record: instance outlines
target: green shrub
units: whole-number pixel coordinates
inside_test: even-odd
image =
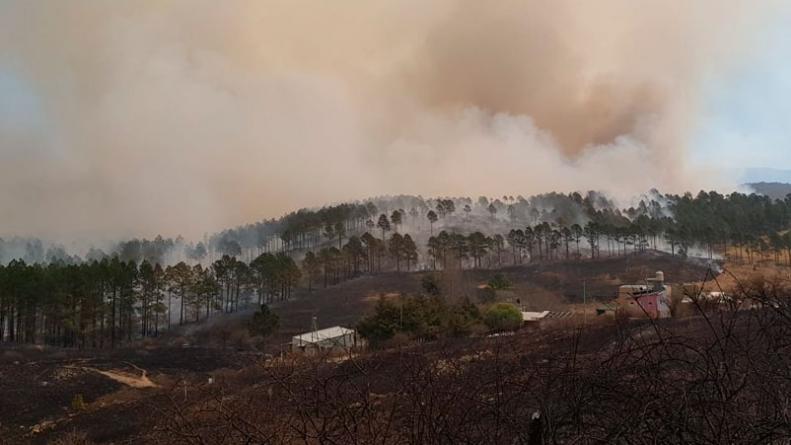
[[[429,339],[444,335],[452,335],[456,336],[467,335],[474,331],[475,326],[480,325],[481,317],[477,307],[467,301],[460,304],[448,305],[442,298],[434,297],[416,296],[418,297],[402,297],[398,299],[379,299],[373,314],[362,319],[357,326],[358,333],[375,347],[383,345],[398,334],[402,334],[409,338],[418,338]]]
[[[484,322],[492,331],[505,331],[518,329],[522,324],[523,321],[521,312],[513,305],[506,303],[496,303],[488,308],[484,315]]]
[[[358,332],[373,345],[390,339],[398,332],[405,333],[412,337],[432,338],[442,331],[442,326],[447,314],[447,307],[439,297],[419,297],[402,297],[397,300],[389,299],[380,299],[376,306],[374,314],[361,320],[358,326]]]
[[[488,285],[491,289],[498,290],[503,290],[508,289],[513,285],[502,273],[497,273],[489,280]]]
[[[482,316],[477,306],[465,300],[462,304],[453,306],[450,311],[447,326],[447,334],[458,337],[466,336],[484,330],[482,324]]]
[[[400,330],[401,308],[389,300],[382,298],[377,303],[374,314],[364,318],[357,324],[357,330],[359,334],[370,342],[372,346],[377,346],[393,337],[396,332]]]
[[[276,314],[272,312],[266,304],[262,304],[260,309],[253,316],[248,326],[251,335],[257,335],[265,337],[275,332],[279,326],[279,318]]]

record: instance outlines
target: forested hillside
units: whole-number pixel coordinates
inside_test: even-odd
[[[290,298],[295,288],[327,287],[362,275],[391,271],[486,268],[541,262],[572,261],[626,255],[653,249],[666,251],[674,255],[729,256],[751,262],[760,259],[791,263],[791,200],[775,200],[759,195],[703,193],[696,195],[662,195],[654,191],[628,208],[619,208],[604,195],[593,193],[550,194],[527,197],[425,199],[411,196],[386,197],[310,210],[304,209],[283,217],[221,232],[195,244],[178,239],[133,240],[121,243],[110,253],[93,250],[84,260],[55,247],[45,250],[39,241],[14,239],[0,244],[4,251],[17,252],[24,243],[23,256],[0,265],[0,341],[86,347],[111,347],[136,338],[159,335],[162,330],[210,318],[213,314],[234,312],[251,304],[265,304]]]

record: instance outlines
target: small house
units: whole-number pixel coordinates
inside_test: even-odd
[[[664,284],[664,274],[661,272],[657,272],[655,277],[646,280],[646,284],[630,285],[623,285],[619,287],[617,299],[618,310],[625,315],[631,318],[647,318],[656,319],[670,317],[670,289]]]
[[[526,311],[522,311],[522,316],[523,322],[532,322],[539,321],[545,319],[549,315],[550,311],[534,312]]]
[[[314,354],[320,352],[344,352],[349,350],[357,345],[357,338],[355,330],[337,326],[324,329],[316,330],[299,335],[293,337],[291,347],[294,352],[303,352],[309,354]]]

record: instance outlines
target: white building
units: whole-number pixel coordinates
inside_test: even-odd
[[[333,351],[331,350],[343,351],[348,350],[357,345],[357,339],[355,330],[337,326],[305,333],[292,338],[292,351],[300,351],[308,353],[315,353],[321,351]]]
[[[647,317],[653,319],[671,317],[670,307],[671,301],[671,288],[665,285],[663,272],[657,270],[655,278],[649,278],[645,280],[647,284],[625,285],[620,286],[616,300],[620,312],[631,318],[642,318]]]
[[[540,312],[532,311],[521,311],[523,322],[528,323],[540,322],[546,320],[553,320],[564,319],[568,318],[573,317],[573,313],[568,311],[549,311],[545,310]]]
[[[524,322],[530,322],[539,321],[544,319],[548,316],[550,312],[548,311],[536,312],[522,311],[522,317]]]

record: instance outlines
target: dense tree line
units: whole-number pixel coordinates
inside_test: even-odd
[[[453,231],[442,231],[436,236],[430,236],[427,246],[432,267],[447,267],[451,258],[457,267],[482,267],[484,258],[488,267],[500,266],[505,263],[518,264],[525,262],[578,259],[583,257],[616,256],[649,250],[666,250],[675,255],[688,255],[691,249],[698,248],[711,259],[716,253],[750,261],[772,257],[777,262],[784,260],[791,265],[791,196],[785,200],[772,200],[764,196],[739,194],[723,195],[713,192],[702,192],[693,198],[692,194],[657,196],[664,204],[655,199],[641,200],[637,206],[622,210],[606,205],[599,209],[589,197],[583,198],[578,194],[572,194],[564,199],[578,206],[582,213],[573,218],[585,222],[568,224],[562,215],[551,221],[541,221],[546,215],[537,217],[537,224],[512,228],[504,235],[487,236],[479,231],[466,235]],[[478,206],[487,208],[493,219],[503,204],[497,200],[493,203],[481,197]],[[425,216],[432,225],[438,220],[437,212],[429,211]],[[511,251],[506,262],[503,256],[503,248]]]
[[[225,231],[211,237],[208,242],[209,248],[213,250],[222,251],[224,246],[237,245],[242,253],[289,252],[315,250],[327,239],[333,240],[340,244],[349,236],[364,231],[366,221],[378,213],[377,208],[372,202],[364,203],[348,203],[324,207],[317,210],[303,209],[289,214],[279,219],[266,221]]]
[[[433,237],[435,228],[452,231],[507,234],[509,230],[547,223],[555,228],[583,226],[593,221],[603,233],[622,236],[629,223],[637,223],[643,231],[657,231],[655,243],[693,244],[720,249],[727,241],[728,247],[737,246],[746,255],[745,246],[786,228],[790,205],[788,199],[776,200],[760,195],[737,193],[725,195],[714,192],[702,192],[697,195],[668,195],[652,190],[633,206],[624,208],[602,193],[549,193],[526,197],[519,196],[485,197],[449,197],[427,198],[406,195],[378,197],[362,201],[296,211],[284,216],[226,230],[190,243],[181,238],[134,239],[80,253],[81,259],[61,245],[23,238],[0,239],[0,262],[6,263],[12,259],[23,259],[28,263],[45,263],[55,261],[73,263],[117,256],[126,261],[174,264],[179,261],[211,263],[223,255],[235,256],[249,262],[262,253],[285,253],[301,255],[308,251],[317,252],[331,239],[339,250],[351,236],[361,237],[363,233],[376,231],[381,214],[386,215],[393,226],[408,226],[412,234],[427,232]]]
[[[596,213],[585,228],[586,236],[593,251],[598,255],[605,246],[609,255],[658,247],[663,244],[672,254],[686,255],[690,248],[697,247],[705,251],[710,258],[716,253],[754,260],[756,255],[763,256],[773,252],[776,256],[791,249],[791,236],[788,231],[791,220],[791,199],[773,201],[765,196],[739,194],[723,195],[713,192],[702,192],[695,197],[690,194],[679,196],[668,196],[669,205],[665,212],[655,203],[641,202],[638,207],[627,209],[624,213],[608,211]]]
[[[489,237],[480,232],[474,232],[466,236],[458,233],[450,233],[442,230],[437,236],[430,237],[427,244],[428,254],[432,260],[431,264],[433,269],[453,267],[464,268],[465,262],[472,261],[472,267],[477,268],[482,267],[484,258],[493,252],[497,255],[497,265],[501,264],[502,254],[504,247],[504,238],[499,234]]]
[[[226,254],[206,267],[198,263],[192,266],[182,262],[163,268],[159,263],[126,261],[117,256],[73,264],[59,262],[27,264],[24,260],[14,260],[5,266],[0,266],[0,343],[42,343],[74,347],[114,347],[120,343],[143,337],[158,336],[163,329],[208,318],[215,314],[234,312],[252,302],[262,304],[287,299],[300,280],[301,272],[292,258],[287,255],[264,253],[248,264]]]
[[[396,271],[404,270],[409,271],[418,261],[418,247],[412,237],[408,234],[393,233],[388,240],[387,233],[399,226],[403,220],[403,213],[397,210],[389,217],[385,214],[381,214],[377,219],[377,226],[381,231],[381,239],[367,231],[360,236],[351,235],[338,249],[332,245],[322,247],[318,252],[308,251],[302,262],[302,268],[307,278],[309,290],[313,287],[313,281],[322,280],[324,287],[358,276],[363,273],[374,273],[392,269]]]

